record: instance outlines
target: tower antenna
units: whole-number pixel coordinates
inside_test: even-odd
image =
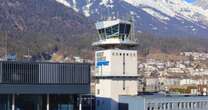
[[[7,45],[8,40],[7,42],[8,38],[6,37],[8,37],[8,33],[6,31],[5,38],[5,59],[7,62],[8,58],[7,59],[8,51],[8,43]]]
[[[116,19],[119,19],[119,12],[118,10],[116,17]]]
[[[136,41],[135,30],[135,26],[134,21],[135,23],[134,16],[132,16],[131,20],[132,18],[132,40]]]
[[[107,6],[107,10],[108,20],[112,20],[111,19],[110,10],[111,12],[110,7],[110,0],[108,0]]]

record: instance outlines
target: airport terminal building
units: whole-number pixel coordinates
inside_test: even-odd
[[[121,96],[119,97],[120,105],[120,110],[208,110],[208,96],[201,96],[183,95],[173,95],[157,94],[151,94],[153,95],[149,95],[131,96]]]
[[[1,61],[0,64],[0,110],[77,110],[81,107],[91,108],[86,106],[90,106],[89,102],[84,104],[86,105],[82,105],[82,96],[85,94],[90,94],[90,64],[61,63],[55,63],[33,62],[28,62],[6,61]]]

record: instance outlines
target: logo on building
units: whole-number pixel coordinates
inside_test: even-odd
[[[105,57],[104,52],[101,52],[97,53],[97,60],[96,67],[104,66],[108,66],[109,65],[109,61],[106,60],[106,55]]]

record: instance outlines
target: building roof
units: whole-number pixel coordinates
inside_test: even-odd
[[[121,23],[127,24],[131,24],[131,22],[118,19],[114,20],[109,20],[98,22],[96,24],[96,28],[99,29],[107,28]]]

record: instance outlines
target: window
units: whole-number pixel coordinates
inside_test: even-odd
[[[99,96],[100,92],[100,89],[97,89],[97,93]]]
[[[96,84],[99,84],[100,82],[100,80],[98,78],[96,81]]]
[[[118,25],[116,25],[112,27],[112,33],[113,35],[117,35],[118,33]]]
[[[112,35],[111,31],[111,27],[110,27],[106,29],[106,35],[109,35],[107,36]]]
[[[127,38],[131,30],[131,25],[129,24],[120,24],[119,29],[120,33],[119,37],[120,35],[123,40],[125,35]]]
[[[129,34],[131,29],[131,25],[130,24],[126,24],[125,31],[126,34]]]
[[[121,34],[123,34],[125,31],[125,24],[120,24],[120,25],[119,29]]]
[[[98,30],[98,31],[100,35],[101,39],[105,39],[105,30],[103,29],[102,29]]]
[[[125,80],[123,80],[123,90],[127,89],[125,87]]]
[[[97,100],[97,106],[100,106],[100,100]]]

